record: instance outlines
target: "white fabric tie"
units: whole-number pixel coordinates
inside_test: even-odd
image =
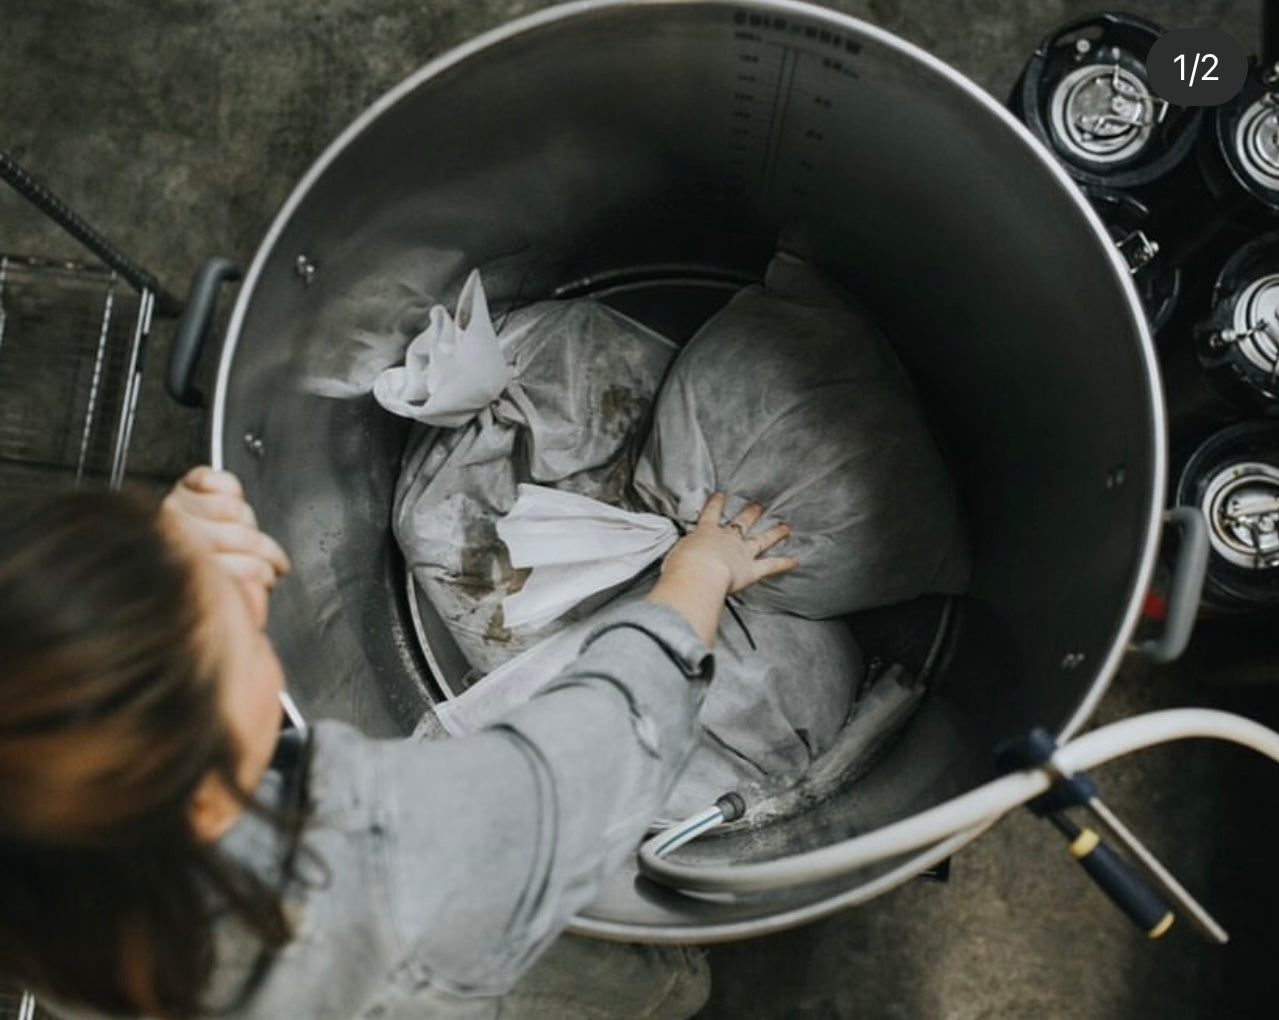
[[[459,295],[455,318],[441,305],[432,307],[428,326],[410,344],[405,353],[405,364],[384,370],[374,381],[373,396],[382,407],[395,414],[433,426],[455,428],[464,426],[503,394],[511,384],[512,372],[503,355],[491,318],[479,273],[472,270]]]
[[[594,499],[570,492],[529,484],[519,484],[517,500],[508,514],[496,523],[497,534],[506,545],[514,568],[533,568],[520,591],[503,599],[503,621],[507,628],[541,627],[596,593],[633,578],[665,554],[680,536],[672,520],[655,514],[626,511]]]

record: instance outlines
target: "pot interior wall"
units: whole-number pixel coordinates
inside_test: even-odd
[[[365,395],[372,373],[399,353],[386,339],[408,307],[453,299],[468,269],[479,265],[499,306],[654,273],[759,274],[779,244],[809,257],[870,306],[914,372],[964,493],[976,571],[931,702],[894,753],[864,782],[793,822],[698,850],[717,857],[766,855],[866,829],[938,801],[987,773],[994,738],[1039,723],[1061,728],[1108,677],[1147,572],[1161,484],[1160,410],[1148,342],[1130,288],[1066,179],[973,86],[884,33],[832,13],[794,4],[604,4],[540,18],[424,69],[357,121],[301,183],[265,241],[238,301],[219,379],[214,456],[243,476],[263,522],[293,554],[296,570],[277,593],[271,626],[301,704],[311,715],[347,718],[375,733],[406,733],[433,695],[425,664],[412,636],[388,518],[403,428]],[[691,903],[620,878],[582,918],[587,931],[654,938],[712,938],[786,924],[852,900],[878,870],[848,882],[735,905]]]

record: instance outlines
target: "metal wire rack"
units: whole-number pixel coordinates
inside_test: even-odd
[[[6,488],[73,484],[118,486],[123,480],[154,306],[153,293],[133,290],[113,271],[97,265],[0,254],[0,484]]]

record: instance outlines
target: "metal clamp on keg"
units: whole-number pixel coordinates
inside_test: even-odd
[[[1279,232],[1258,237],[1241,247],[1227,260],[1214,283],[1210,316],[1196,328],[1196,353],[1202,367],[1225,396],[1249,410],[1279,411]]]
[[[1056,780],[1048,792],[1026,804],[1035,816],[1047,819],[1069,839],[1068,850],[1085,871],[1120,909],[1152,939],[1165,935],[1176,919],[1169,901],[1210,941],[1221,943],[1228,941],[1227,933],[1099,797],[1097,785],[1088,772],[1064,770],[1056,760],[1058,745],[1047,731],[1037,726],[1026,734],[1000,744],[996,749],[998,769],[1003,773],[1035,768],[1049,773]],[[1114,840],[1123,846],[1135,864],[1107,845],[1097,829],[1079,825],[1065,812],[1078,807],[1086,808]]]
[[[1201,111],[1171,105],[1153,93],[1144,65],[1151,46],[1163,33],[1161,26],[1132,15],[1110,12],[1067,23],[1044,39],[1036,49],[1013,90],[1009,106],[1081,184],[1119,188],[1138,188],[1160,179],[1180,164],[1193,147]]]
[[[1129,193],[1094,185],[1084,185],[1083,190],[1090,203],[1100,216],[1117,248],[1127,263],[1141,299],[1151,330],[1157,333],[1167,325],[1177,307],[1183,288],[1183,277],[1180,267],[1159,256],[1161,245],[1150,235],[1152,218],[1150,206]]]

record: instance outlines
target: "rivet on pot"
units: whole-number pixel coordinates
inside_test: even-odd
[[[304,254],[299,254],[296,258],[294,267],[297,274],[304,284],[309,285],[313,282],[314,278],[318,271],[318,266],[313,262]]]
[[[243,438],[244,445],[247,451],[254,456],[260,458],[265,454],[265,445],[263,439],[255,433],[251,432],[247,432]]]
[[[1121,464],[1108,473],[1105,480],[1105,488],[1108,490],[1114,490],[1122,487],[1126,480],[1126,468]]]
[[[1073,652],[1065,654],[1061,661],[1061,668],[1071,670],[1078,668],[1085,661],[1085,655],[1081,652]]]

